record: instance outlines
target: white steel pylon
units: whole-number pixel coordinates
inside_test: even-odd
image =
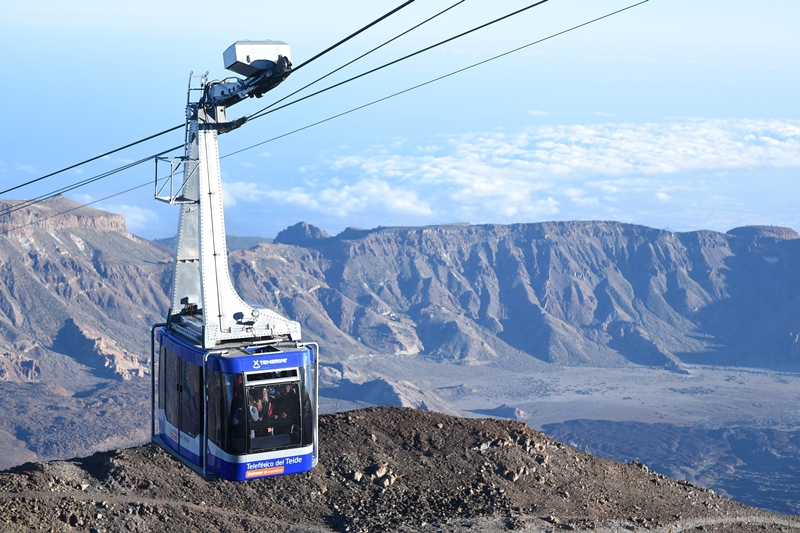
[[[180,205],[180,212],[171,299],[170,328],[195,342],[205,349],[213,349],[222,343],[237,340],[300,340],[301,332],[299,323],[290,320],[269,309],[256,307],[244,301],[235,290],[229,273],[223,211],[223,201],[218,146],[218,135],[233,128],[225,119],[226,107],[209,97],[210,92],[206,89],[199,103],[190,103],[187,108],[187,143],[183,160],[184,172],[183,182],[178,194],[169,200]]]

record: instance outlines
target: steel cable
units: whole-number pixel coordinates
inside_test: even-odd
[[[540,0],[523,8],[491,21],[434,44],[365,72],[310,94],[287,103],[283,105],[270,110],[267,107],[248,116],[248,121],[252,121],[318,95],[351,82],[401,62],[416,56],[457,39],[470,34],[504,20],[517,15],[523,12],[548,2],[550,0]]]
[[[230,153],[220,157],[220,159],[226,158],[251,149],[305,130],[406,93],[506,56],[567,33],[634,8],[648,2],[650,0],[643,0],[626,7],[569,28],[465,67],[359,106],[277,136]],[[35,199],[0,212],[1,217],[22,208],[39,203],[45,200],[104,178],[145,162],[184,146],[180,145],[93,177],[41,196]],[[146,186],[149,182],[89,203],[84,205],[90,205],[109,198]],[[66,211],[52,215],[48,218],[78,209],[76,207]],[[3,233],[7,233],[20,228],[13,228]]]

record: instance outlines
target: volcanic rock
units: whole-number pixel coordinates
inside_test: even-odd
[[[320,420],[320,462],[310,473],[240,482],[206,481],[154,445],[94,454],[88,458],[46,463],[29,463],[0,474],[0,524],[4,531],[59,530],[59,525],[86,530],[203,532],[276,531],[492,531],[505,530],[550,531],[554,523],[561,529],[604,532],[643,527],[660,531],[726,522],[725,531],[751,531],[757,520],[761,531],[788,525],[788,517],[763,514],[701,488],[647,471],[637,464],[627,465],[583,454],[517,422],[488,419],[466,419],[412,409],[385,407],[323,416]],[[551,459],[540,476],[544,484],[528,472],[538,467],[539,450],[546,450]],[[376,483],[360,483],[352,473],[372,470]],[[481,451],[481,444],[487,441],[508,443]],[[377,440],[362,437],[377,434]]]

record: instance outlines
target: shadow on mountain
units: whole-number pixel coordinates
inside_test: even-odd
[[[350,229],[332,237],[305,223],[291,227],[278,236],[280,260],[255,255],[240,258],[275,274],[254,279],[251,287],[279,294],[287,307],[302,301],[302,318],[320,339],[346,335],[372,353],[420,353],[437,360],[465,363],[502,360],[520,351],[539,360],[559,365],[615,366],[628,363],[683,372],[682,363],[792,368],[800,361],[800,284],[796,283],[800,261],[800,236],[790,228],[762,227],[737,228],[725,234],[709,231],[678,233],[616,222],[578,221],[531,224],[404,228]]]
[[[112,340],[93,330],[79,326],[72,318],[66,320],[63,326],[59,331],[50,349],[67,356],[79,363],[88,367],[95,376],[105,378],[117,380],[128,380],[145,376],[149,374],[149,369],[146,363],[139,360],[138,356],[119,348]]]
[[[364,402],[375,405],[392,406],[402,406],[403,404],[401,397],[396,388],[384,379],[379,379],[362,383],[356,383],[346,379],[342,379],[339,383],[339,387],[325,387],[320,389],[319,394],[322,396],[339,400],[360,402]]]
[[[688,374],[678,358],[674,355],[663,351],[649,339],[646,332],[629,322],[616,322],[609,324],[607,331],[613,339],[607,345],[618,352],[632,363],[644,366],[661,367],[674,372]]]
[[[748,504],[778,512],[796,514],[800,509],[800,491],[796,482],[800,466],[800,432],[765,428],[738,427],[717,429],[694,426],[682,426],[664,423],[619,422],[600,420],[572,420],[562,423],[545,425],[542,430],[550,436],[563,441],[585,452],[625,462],[636,460],[663,474],[707,486],[713,486],[716,490]]]
[[[791,229],[771,227],[743,227],[728,231],[731,255],[724,260],[724,294],[692,315],[698,338],[713,339],[713,345],[705,352],[678,353],[683,362],[693,364],[730,365],[773,369],[794,370],[800,368],[800,277],[800,236]]]
[[[528,413],[516,407],[507,404],[503,404],[493,409],[477,409],[469,410],[469,412],[498,418],[514,420],[520,420],[524,421],[528,416]]]

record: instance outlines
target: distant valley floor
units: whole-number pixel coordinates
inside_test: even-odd
[[[371,400],[396,405],[421,406],[465,416],[492,416],[515,418],[581,450],[625,462],[637,460],[665,474],[713,488],[751,505],[786,513],[800,513],[798,482],[800,473],[800,414],[797,407],[800,396],[800,374],[733,367],[686,366],[688,374],[631,365],[620,368],[558,367],[520,359],[516,364],[490,364],[477,367],[428,362],[421,358],[375,356],[337,364],[344,376],[339,386],[325,389],[321,402],[326,412],[365,406]]]

